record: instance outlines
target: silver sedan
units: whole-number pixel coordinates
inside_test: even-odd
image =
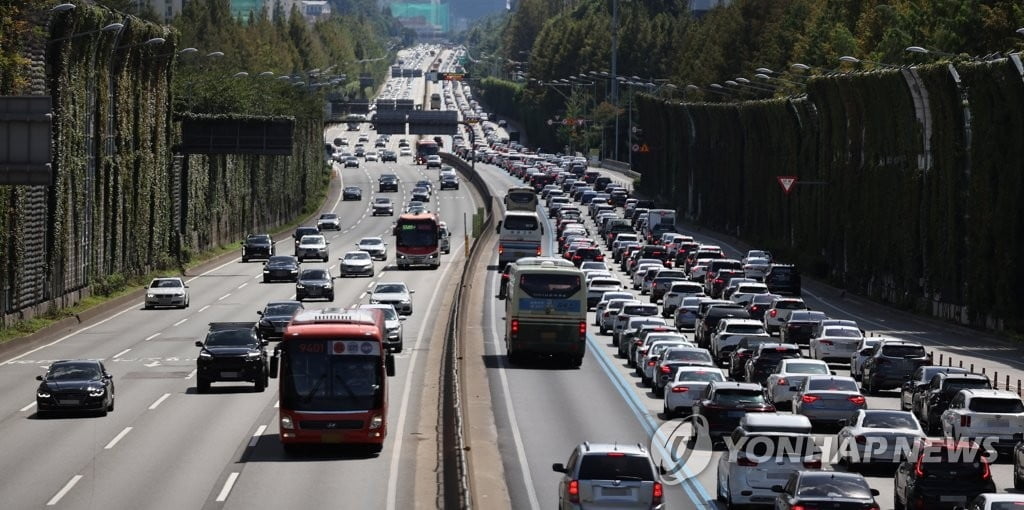
[[[858,385],[852,378],[843,376],[821,375],[809,375],[803,381],[792,400],[793,413],[806,416],[812,423],[823,423],[838,424],[852,419],[859,410],[866,409],[867,405],[866,398],[860,393]]]

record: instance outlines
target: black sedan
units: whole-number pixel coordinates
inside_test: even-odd
[[[258,331],[261,338],[267,340],[280,340],[283,336],[284,330],[296,312],[305,308],[300,301],[285,300],[287,301],[269,301],[263,310],[257,312],[260,317],[258,324]]]
[[[871,489],[862,475],[855,473],[828,471],[805,470],[792,473],[785,485],[776,485],[771,488],[779,494],[774,508],[788,510],[809,508],[852,509],[864,509],[879,508],[874,499],[880,492],[875,489]]]
[[[362,200],[362,192],[361,188],[354,186],[347,186],[343,189],[342,196],[343,200]]]
[[[296,300],[302,301],[308,298],[325,298],[329,301],[334,301],[333,276],[325,269],[306,269],[301,272],[296,284]]]
[[[299,262],[297,258],[293,256],[273,256],[265,263],[263,271],[263,282],[268,283],[275,281],[289,281],[296,282],[299,274]]]
[[[102,362],[95,360],[65,360],[52,363],[45,375],[37,376],[37,380],[41,381],[36,393],[37,417],[43,417],[51,412],[62,411],[91,411],[105,415],[114,409],[115,390],[112,376],[106,370]]]
[[[390,150],[384,150],[381,154],[381,162],[397,162],[397,155],[394,151]]]

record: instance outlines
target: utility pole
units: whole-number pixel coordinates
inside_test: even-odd
[[[619,12],[618,6],[619,0],[612,0],[612,35],[611,58],[611,91],[612,103],[615,108],[615,136],[614,159],[619,161],[619,135],[618,94],[617,58],[618,46]]]

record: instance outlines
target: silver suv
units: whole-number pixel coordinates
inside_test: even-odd
[[[566,464],[557,463],[552,466],[553,471],[563,474],[558,490],[560,510],[576,510],[586,507],[657,510],[662,510],[664,489],[658,478],[658,472],[646,449],[641,445],[603,444],[584,442],[574,449]]]

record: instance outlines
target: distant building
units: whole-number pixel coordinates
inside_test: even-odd
[[[449,5],[439,0],[407,0],[405,1],[392,1],[381,4],[390,8],[391,13],[404,27],[412,29],[421,37],[435,37],[450,33],[450,24]]]

